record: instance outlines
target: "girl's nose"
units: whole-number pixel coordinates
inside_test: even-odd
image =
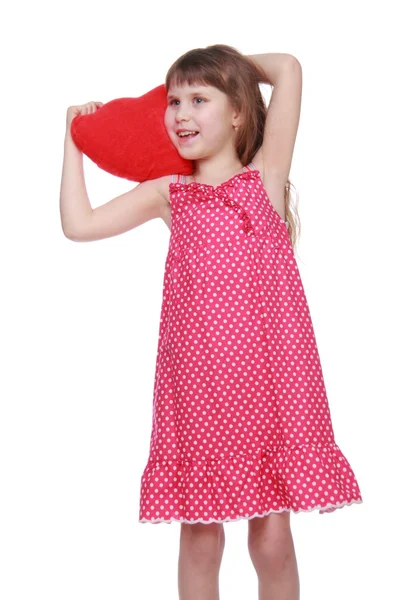
[[[190,118],[189,111],[189,110],[186,106],[186,108],[181,105],[177,108],[176,115],[176,120],[181,121],[186,120],[186,121]]]

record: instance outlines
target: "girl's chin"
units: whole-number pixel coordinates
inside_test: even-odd
[[[195,148],[190,146],[190,145],[186,146],[184,145],[180,145],[176,147],[179,154],[183,157],[187,157],[191,159],[196,155],[196,157],[198,156],[199,152],[199,148]]]

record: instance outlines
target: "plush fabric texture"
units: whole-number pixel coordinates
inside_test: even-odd
[[[161,85],[136,98],[119,98],[106,103],[94,113],[75,117],[71,123],[71,134],[76,146],[100,168],[116,176],[137,182],[141,182],[170,174],[179,173],[188,175],[193,172],[193,162],[182,158],[168,136],[164,123],[164,116],[167,105],[167,94],[165,85]]]

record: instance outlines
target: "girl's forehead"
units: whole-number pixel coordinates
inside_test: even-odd
[[[211,92],[214,89],[213,86],[203,83],[195,83],[189,84],[186,82],[179,84],[175,83],[170,85],[168,89],[168,94],[189,93],[195,91]]]

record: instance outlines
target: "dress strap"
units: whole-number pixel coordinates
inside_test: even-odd
[[[175,174],[171,175],[171,183],[186,183],[186,176],[181,174]]]
[[[250,171],[257,170],[257,169],[253,163],[251,161],[249,164],[243,167],[243,170]]]

